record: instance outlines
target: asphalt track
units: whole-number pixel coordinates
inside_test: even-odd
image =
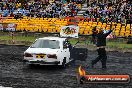
[[[132,53],[127,53],[113,52],[109,52],[107,53],[108,55],[107,65],[108,69],[106,70],[102,70],[100,64],[101,66],[100,62],[98,63],[97,64],[95,68],[89,68],[88,65],[89,65],[91,60],[95,58],[97,56],[97,52],[95,51],[88,51],[88,59],[87,57],[86,61],[75,61],[75,63],[69,64],[66,69],[63,69],[57,66],[37,66],[39,67],[29,68],[27,65],[23,64],[22,58],[23,60],[23,52],[28,48],[25,46],[14,46],[4,45],[0,45],[0,86],[18,88],[132,88],[132,82],[125,84],[82,84],[77,84],[76,75],[77,77],[78,69],[79,65],[82,65],[88,74],[129,74],[131,78],[132,76]]]

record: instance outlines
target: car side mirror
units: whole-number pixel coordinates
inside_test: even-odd
[[[63,49],[66,49],[68,47],[65,45],[64,44]]]

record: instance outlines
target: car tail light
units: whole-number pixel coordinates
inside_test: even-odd
[[[57,58],[56,54],[48,54],[47,56],[48,58],[52,58],[57,59]]]
[[[24,56],[27,57],[33,57],[32,54],[28,53],[25,53]]]

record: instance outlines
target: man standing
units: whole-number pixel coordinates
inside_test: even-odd
[[[103,32],[103,29],[100,28],[100,30],[97,26],[95,31],[95,28],[93,31],[94,35],[93,33],[94,36],[91,36],[94,38],[96,46],[97,46],[98,57],[94,60],[93,59],[91,63],[92,67],[93,68],[95,64],[99,61],[101,61],[102,65],[102,69],[106,69],[106,63],[107,57],[105,48],[106,44],[106,37],[113,31],[111,29],[106,33]],[[111,27],[110,26],[110,28],[111,28]]]

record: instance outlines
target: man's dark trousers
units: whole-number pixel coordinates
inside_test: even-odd
[[[107,57],[105,48],[99,48],[98,50],[97,48],[98,56],[95,60],[92,61],[92,65],[96,64],[97,62],[101,60],[102,66],[102,68],[106,68],[106,63]]]

